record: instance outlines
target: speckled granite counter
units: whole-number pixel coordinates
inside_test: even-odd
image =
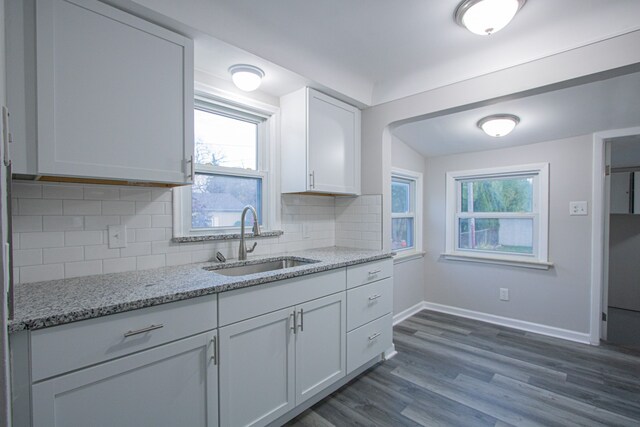
[[[15,289],[15,317],[9,323],[9,333],[27,329],[33,330],[185,299],[262,284],[390,257],[393,253],[387,252],[332,247],[297,252],[283,255],[315,260],[319,262],[286,269],[235,277],[228,277],[203,269],[218,263],[202,263],[140,271],[82,277],[17,285]],[[271,259],[275,257],[261,257],[241,263],[233,262],[227,263],[237,265]]]

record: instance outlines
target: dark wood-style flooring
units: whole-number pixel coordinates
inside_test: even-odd
[[[423,311],[394,327],[394,342],[399,355],[378,365],[289,422],[287,426],[496,426],[640,426],[640,355],[635,352],[605,345],[598,347],[580,344],[430,311]]]

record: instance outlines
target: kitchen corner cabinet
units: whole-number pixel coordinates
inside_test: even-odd
[[[359,109],[310,88],[304,88],[281,98],[281,189],[283,193],[302,193],[306,192],[353,195],[360,195],[361,129],[361,113]]]
[[[95,0],[28,0],[23,2],[13,1],[7,3],[7,73],[8,103],[12,116],[14,173],[39,176],[185,184],[191,181],[189,163],[193,150],[193,42],[183,36]]]

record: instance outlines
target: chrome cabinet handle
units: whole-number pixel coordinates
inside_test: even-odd
[[[214,365],[217,365],[217,359],[218,361],[217,352],[217,337],[214,336],[211,340],[212,350],[212,354],[210,358]]]
[[[371,341],[372,341],[381,335],[381,333],[379,332],[376,333],[368,337],[368,340]]]
[[[292,316],[292,319],[290,329],[294,332],[292,333],[296,334],[297,326],[297,312],[294,310],[290,315],[290,319]]]
[[[381,272],[383,270],[379,269],[377,270],[370,271],[369,270],[368,275],[371,276],[375,275]]]
[[[309,174],[310,182],[310,188],[314,188],[315,186],[315,171],[313,171]]]
[[[190,164],[189,170],[190,174],[188,176],[189,180],[193,182],[195,177],[195,170],[194,157],[193,155],[185,162]]]
[[[373,295],[368,298],[370,300],[368,301],[373,301],[381,297],[381,294],[375,294]]]
[[[304,319],[303,314],[304,316],[303,309],[300,309],[300,323],[299,327],[301,332],[305,331],[304,330]]]
[[[163,328],[164,324],[160,324],[156,325],[153,324],[149,326],[148,327],[137,330],[131,331],[131,330],[124,333],[124,337],[128,337],[144,333],[158,329]]]

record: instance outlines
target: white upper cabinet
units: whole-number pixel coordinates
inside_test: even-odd
[[[310,88],[304,88],[281,98],[281,117],[282,163],[281,188],[283,193],[299,193],[308,192],[355,195],[360,194],[360,181],[361,113],[359,109]]]
[[[14,86],[8,95],[10,109],[14,117],[14,172],[21,174],[184,184],[191,182],[189,162],[193,152],[193,42],[187,38],[95,0],[38,0],[35,5],[31,2],[14,2],[7,14],[13,18],[22,18],[8,27],[9,87]],[[20,24],[25,26],[23,33],[18,32]]]

